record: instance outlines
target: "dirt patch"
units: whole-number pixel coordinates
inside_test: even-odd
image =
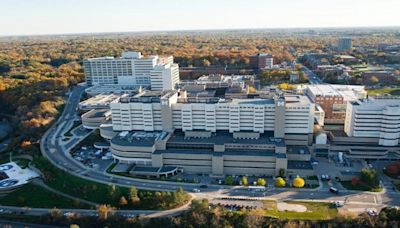
[[[301,212],[305,212],[307,211],[307,207],[303,206],[305,205],[297,204],[290,204],[282,202],[278,203],[277,202],[277,207],[278,211],[286,211]]]

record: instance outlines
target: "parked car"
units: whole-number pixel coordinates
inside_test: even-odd
[[[342,201],[336,201],[335,203],[335,207],[340,208],[338,207],[343,207],[344,206],[344,202]]]
[[[339,190],[338,189],[334,187],[330,187],[329,191],[336,194],[339,194]]]

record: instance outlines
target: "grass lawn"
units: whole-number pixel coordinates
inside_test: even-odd
[[[283,211],[277,211],[277,206],[275,201],[265,201],[264,204],[265,212],[266,216],[271,217],[282,219],[310,220],[328,220],[332,219],[336,217],[338,212],[334,205],[329,203],[315,202],[306,202],[288,201],[285,203],[293,204],[297,204],[305,206],[308,210],[305,212]]]
[[[22,158],[12,158],[13,163],[14,162],[22,168],[26,168],[28,165],[30,161],[30,160]],[[9,157],[8,155],[6,156],[2,159],[0,159],[0,164],[2,164],[10,162]]]
[[[89,201],[101,204],[110,204],[117,207],[121,196],[128,198],[129,196],[129,188],[119,187],[112,184],[103,184],[87,180],[77,177],[55,167],[43,157],[39,157],[34,160],[33,164],[42,171],[45,177],[45,183],[51,187],[72,196],[78,197]],[[159,204],[151,202],[152,196],[154,192],[150,191],[145,191],[139,190],[139,195],[142,194],[147,196],[147,200],[143,199],[139,205],[131,205],[123,209],[162,209]],[[164,208],[166,209],[173,208],[180,205],[172,204]],[[185,194],[185,203],[189,199],[189,195]]]
[[[14,162],[22,168],[24,168],[28,167],[28,165],[30,161],[31,160],[26,159],[18,158],[17,159],[13,159]]]
[[[352,185],[352,181],[340,181],[341,185],[345,188],[349,190],[366,191],[377,192],[381,192],[382,190],[382,189],[378,187],[376,188],[371,187],[367,185],[360,183],[358,185],[354,186]]]
[[[39,186],[30,183],[0,198],[0,204],[10,206],[28,207],[37,208],[51,208],[55,207],[60,208],[84,208],[89,209],[91,206],[69,199],[51,192]]]
[[[397,88],[387,88],[375,89],[371,89],[367,90],[368,95],[372,96],[388,94],[396,96],[400,96],[400,89],[399,87]]]

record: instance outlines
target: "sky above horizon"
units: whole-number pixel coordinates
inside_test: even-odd
[[[0,0],[0,36],[16,35],[59,34],[82,33],[118,32],[180,30],[225,29],[250,28],[294,28],[317,27],[339,27],[400,26],[400,0],[280,0],[201,0],[195,1],[187,0],[54,0]]]

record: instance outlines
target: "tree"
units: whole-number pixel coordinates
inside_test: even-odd
[[[279,168],[279,175],[280,177],[284,177],[285,175],[285,169],[281,168],[280,170]]]
[[[300,177],[296,177],[293,181],[293,186],[297,188],[303,188],[305,184],[305,180],[304,179]]]
[[[258,178],[257,181],[257,185],[260,186],[265,186],[267,184],[265,179],[263,178]]]
[[[110,205],[107,205],[103,204],[98,207],[98,214],[100,219],[102,219],[106,220],[111,213],[112,215],[115,211],[115,208]]]
[[[202,64],[203,62],[203,66],[208,67],[209,67],[211,63],[210,62],[209,60],[205,59],[203,59]]]
[[[62,217],[63,214],[62,213],[60,209],[54,207],[54,208],[50,210],[50,214],[52,218],[58,219],[58,218]]]
[[[233,177],[231,176],[226,176],[224,182],[226,185],[233,185],[234,181]]]
[[[258,210],[251,210],[247,212],[244,214],[243,225],[245,227],[262,227],[262,226],[264,219],[265,211],[261,209],[256,209]]]
[[[372,85],[375,85],[379,83],[379,80],[377,76],[374,75],[370,77],[370,81]]]
[[[283,90],[294,90],[296,87],[295,86],[288,83],[280,83],[278,87]]]
[[[248,92],[251,93],[255,93],[258,91],[252,86],[248,86]]]
[[[275,185],[278,187],[284,187],[286,185],[286,181],[281,177],[277,177],[275,181]]]
[[[128,203],[127,199],[123,196],[122,195],[119,201],[119,205],[123,207],[127,205]]]
[[[386,168],[386,172],[391,175],[397,175],[399,173],[399,169],[396,164],[389,164]]]
[[[247,186],[248,184],[248,180],[246,176],[243,176],[241,179],[242,185]]]
[[[109,193],[110,197],[114,199],[118,199],[118,198],[120,195],[121,194],[120,189],[119,187],[115,185],[111,185],[110,187],[109,185]]]
[[[374,187],[378,186],[378,179],[376,171],[372,169],[366,168],[365,168],[361,170],[360,179],[363,182],[368,185],[372,187]]]
[[[351,183],[353,186],[357,186],[359,184],[360,178],[358,177],[353,177],[351,181]]]
[[[129,198],[132,203],[132,204],[137,205],[140,203],[140,198],[138,196],[138,191],[136,187],[132,186],[129,191]]]

